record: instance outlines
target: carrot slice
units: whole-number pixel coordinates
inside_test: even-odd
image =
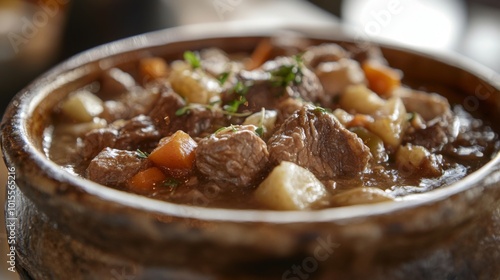
[[[140,60],[139,65],[139,72],[141,76],[142,82],[148,82],[156,79],[163,78],[167,77],[169,73],[169,68],[165,60],[161,58],[157,57],[150,58],[144,58]]]
[[[180,129],[171,136],[163,138],[156,149],[152,151],[148,158],[157,166],[172,169],[190,169],[193,167],[195,156],[195,151],[197,147],[197,143],[187,134]]]
[[[273,46],[269,39],[264,39],[259,42],[259,43],[251,55],[246,67],[247,70],[253,70],[259,67],[260,66],[270,58],[271,53],[273,49]]]
[[[368,81],[370,89],[372,90],[381,96],[386,97],[390,97],[392,91],[401,85],[401,76],[400,72],[394,69],[375,61],[366,61],[362,66],[362,68]]]
[[[156,187],[166,180],[166,176],[158,167],[152,167],[145,170],[139,172],[135,175],[129,180],[129,189],[134,192],[141,193],[149,193],[156,190]]]

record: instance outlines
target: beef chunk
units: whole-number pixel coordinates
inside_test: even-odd
[[[296,84],[292,83],[288,85],[285,89],[289,96],[300,97],[307,101],[314,102],[312,103],[319,101],[324,94],[322,85],[318,77],[311,71],[308,68],[301,65],[297,65],[300,69],[301,74],[297,73],[295,75],[301,75],[301,81]],[[284,67],[289,67],[297,64],[294,58],[288,57],[279,57],[274,60],[266,62],[261,68],[266,72],[271,73],[271,75],[276,77],[271,77],[271,85],[277,81],[273,81],[273,78],[280,77],[280,74],[276,75],[276,73],[281,71]]]
[[[108,100],[104,102],[104,111],[98,116],[110,122],[114,122],[114,121],[123,119],[127,120],[142,114],[146,114],[152,110],[153,105],[158,100],[159,94],[153,91],[146,90],[136,87],[131,90],[121,95],[115,100]]]
[[[229,124],[227,119],[220,111],[210,110],[203,106],[196,106],[195,104],[191,104],[188,110],[187,110],[180,115],[176,115],[179,109],[183,108],[186,104],[182,97],[170,89],[165,88],[156,104],[149,115],[158,129],[162,137],[169,136],[179,130],[181,130],[193,137],[203,136],[207,133],[211,133],[221,127],[227,126]]]
[[[199,171],[210,180],[218,183],[222,183],[220,187],[230,185],[240,187],[249,187],[261,177],[263,171],[267,165],[269,155],[267,149],[266,144],[255,132],[256,127],[252,125],[247,126],[232,126],[216,133],[211,136],[200,141],[196,153],[196,166]]]
[[[283,100],[277,104],[276,108],[278,112],[277,126],[281,124],[292,115],[306,105],[305,104],[301,99],[290,98],[286,98],[288,99]]]
[[[185,114],[181,116],[177,116],[170,121],[169,129],[172,133],[178,130],[182,130],[188,134],[193,137],[200,137],[207,136],[215,131],[220,128],[229,125],[229,121],[226,117],[221,111],[211,110],[206,108],[202,106],[192,106]]]
[[[138,172],[147,166],[147,161],[137,157],[136,152],[108,148],[104,148],[91,162],[86,170],[86,178],[100,184],[112,187],[122,187],[126,182],[128,180]]]
[[[290,161],[310,170],[314,175],[320,179],[330,179],[338,177],[352,177],[364,171],[371,157],[370,151],[360,138],[346,129],[330,114],[321,109],[310,106],[305,106],[296,112],[286,120],[270,139],[268,142],[271,163],[276,165],[283,161]]]
[[[438,117],[427,123],[425,127],[421,129],[410,128],[406,133],[402,143],[412,143],[410,144],[421,146],[433,153],[441,151],[445,145],[454,141],[457,135],[458,126],[458,122],[457,118],[451,115]]]
[[[155,104],[150,113],[148,114],[159,131],[162,136],[167,136],[176,131],[171,131],[169,126],[171,121],[176,118],[176,111],[186,105],[184,101],[181,96],[176,93],[170,88],[164,88],[158,100]]]
[[[95,129],[87,133],[83,139],[80,151],[84,159],[88,160],[94,157],[103,149],[107,147],[126,150],[131,150],[142,149],[149,150],[160,139],[160,135],[156,128],[149,117],[141,115],[127,121],[123,120],[117,121],[105,128]]]

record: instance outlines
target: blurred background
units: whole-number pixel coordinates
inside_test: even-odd
[[[97,45],[134,35],[175,26],[211,22],[222,22],[251,25],[273,23],[300,25],[345,25],[362,38],[376,37],[391,40],[417,48],[460,53],[500,73],[500,1],[496,0],[309,0],[147,0],[0,0],[0,114],[4,112],[6,106],[13,96],[40,74],[66,58]],[[8,272],[5,259],[6,243],[4,228],[0,229],[0,279],[16,279],[13,274]],[[1,185],[5,185],[5,172],[0,172]],[[3,201],[4,189],[0,193],[0,201]],[[0,168],[5,169],[0,163]]]

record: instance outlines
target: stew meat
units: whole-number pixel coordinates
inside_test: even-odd
[[[288,210],[316,209],[396,200],[408,194],[424,192],[457,181],[490,160],[499,148],[498,136],[487,122],[465,111],[459,104],[453,105],[442,95],[413,89],[402,83],[403,73],[389,66],[379,50],[375,48],[362,52],[351,52],[334,43],[308,47],[275,45],[273,40],[263,40],[256,51],[245,56],[228,54],[216,48],[185,52],[183,58],[171,61],[158,57],[144,58],[135,65],[107,70],[99,80],[69,95],[54,111],[54,125],[48,129],[45,145],[48,157],[75,174],[109,187],[171,202],[212,207]]]

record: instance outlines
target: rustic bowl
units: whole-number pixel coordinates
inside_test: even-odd
[[[130,63],[151,54],[176,59],[184,50],[215,46],[230,51],[250,51],[260,39],[274,34],[281,28],[223,30],[221,25],[176,28],[135,37],[96,48],[75,56],[37,79],[13,99],[3,119],[1,140],[6,165],[15,169],[17,192],[14,215],[18,218],[15,244],[17,269],[25,279],[332,279],[363,279],[368,276],[373,279],[428,279],[442,276],[460,266],[449,255],[455,243],[465,240],[475,249],[476,229],[489,222],[500,198],[500,157],[496,156],[480,169],[454,184],[396,202],[299,212],[213,209],[167,203],[102,186],[68,173],[45,156],[43,144],[44,131],[51,124],[51,109],[69,93],[95,80],[105,69]],[[489,120],[498,120],[500,113],[500,87],[494,83],[492,72],[456,56],[432,55],[387,44],[380,44],[389,64],[404,71],[406,81],[421,86],[437,86],[444,91],[457,91],[456,101],[473,110],[480,110]],[[340,30],[329,28],[305,30],[287,28],[301,33],[317,42],[335,41],[344,44],[363,44]],[[445,268],[429,264],[428,257],[445,262]],[[487,272],[489,280],[500,276],[497,268]]]

